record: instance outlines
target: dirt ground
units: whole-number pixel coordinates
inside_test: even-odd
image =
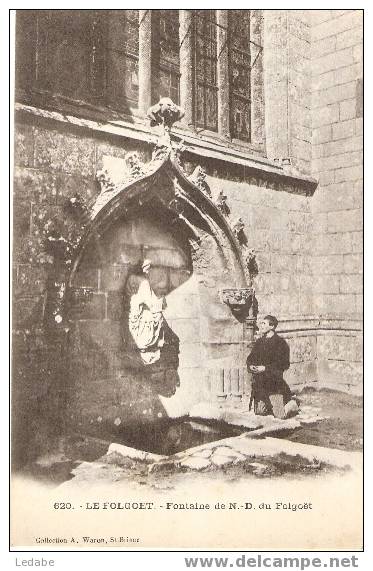
[[[363,398],[361,397],[327,389],[316,390],[308,388],[299,393],[300,404],[301,408],[305,406],[320,408],[319,417],[329,417],[315,424],[307,425],[296,430],[290,434],[286,435],[286,439],[296,442],[346,450],[362,450],[363,446]]]
[[[186,476],[204,480],[209,479],[222,479],[226,481],[236,481],[243,478],[274,477],[299,478],[318,475],[336,471],[335,467],[323,463],[310,462],[301,457],[282,454],[257,458],[253,457],[248,460],[231,465],[211,468],[197,473],[192,471],[176,469],[172,463],[166,463],[149,470],[149,464],[114,454],[106,455],[107,443],[98,440],[90,442],[89,446],[79,444],[79,439],[66,439],[63,451],[25,467],[23,475],[42,481],[46,484],[53,487],[72,479],[78,483],[92,484],[97,480],[110,482],[127,481],[137,485],[164,490],[174,489]],[[273,436],[296,442],[349,451],[361,451],[363,446],[363,398],[327,389],[322,390],[306,389],[299,394],[300,405],[318,416],[321,419],[291,431],[278,433]],[[79,468],[82,462],[87,462],[83,468]],[[71,472],[78,468],[78,473]]]

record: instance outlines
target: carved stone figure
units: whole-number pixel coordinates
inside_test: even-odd
[[[129,323],[129,330],[136,345],[140,352],[140,356],[145,365],[149,365],[156,362],[160,359],[160,351],[164,344],[164,320],[163,311],[166,306],[165,298],[156,296],[149,283],[148,275],[151,264],[150,260],[145,259],[142,265],[143,274],[138,276],[132,276],[130,286],[133,293],[130,300]]]

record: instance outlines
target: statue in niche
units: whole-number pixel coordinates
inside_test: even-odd
[[[132,374],[138,375],[137,379],[143,379],[155,394],[170,397],[175,394],[177,387],[181,384],[178,373],[179,361],[179,338],[170,327],[165,318],[163,312],[166,307],[165,291],[158,295],[157,288],[152,288],[151,261],[146,258],[142,263],[130,268],[124,291],[122,325],[123,351],[122,355],[124,367],[132,371]]]
[[[163,315],[163,311],[166,307],[166,301],[164,296],[158,297],[154,292],[149,281],[149,272],[151,265],[151,261],[146,258],[142,264],[142,274],[138,275],[132,274],[127,285],[128,291],[131,294],[128,321],[129,331],[136,346],[139,350],[141,359],[145,365],[150,365],[156,362],[160,359],[161,348],[165,345],[165,320]]]

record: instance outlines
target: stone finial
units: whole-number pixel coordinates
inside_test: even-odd
[[[206,172],[201,166],[197,166],[190,177],[191,182],[192,182],[206,195],[210,198],[212,197],[211,191],[208,184],[206,180]]]
[[[174,103],[170,98],[165,97],[161,98],[159,102],[148,109],[147,115],[148,117],[154,125],[163,125],[166,132],[170,131],[173,124],[181,119],[185,115],[184,110]]]

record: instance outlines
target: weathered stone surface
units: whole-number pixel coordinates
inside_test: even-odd
[[[187,458],[183,460],[181,460],[180,465],[180,466],[199,471],[208,468],[211,464],[209,459],[198,456],[192,456],[194,457]]]
[[[313,361],[316,357],[316,337],[310,337],[295,337],[290,340],[290,360],[292,363],[299,362]]]
[[[34,140],[33,127],[29,125],[25,124],[17,124],[15,127],[14,154],[14,164],[18,166],[32,167],[33,165],[34,159],[33,155],[34,151]]]
[[[49,168],[55,171],[60,171],[86,177],[93,176],[94,172],[94,144],[93,139],[89,139],[76,137],[56,131],[49,131],[39,128],[35,130],[35,166],[42,168]]]
[[[216,451],[211,458],[211,463],[214,465],[218,467],[226,466],[233,463],[234,461],[234,457],[227,456],[218,454]]]

